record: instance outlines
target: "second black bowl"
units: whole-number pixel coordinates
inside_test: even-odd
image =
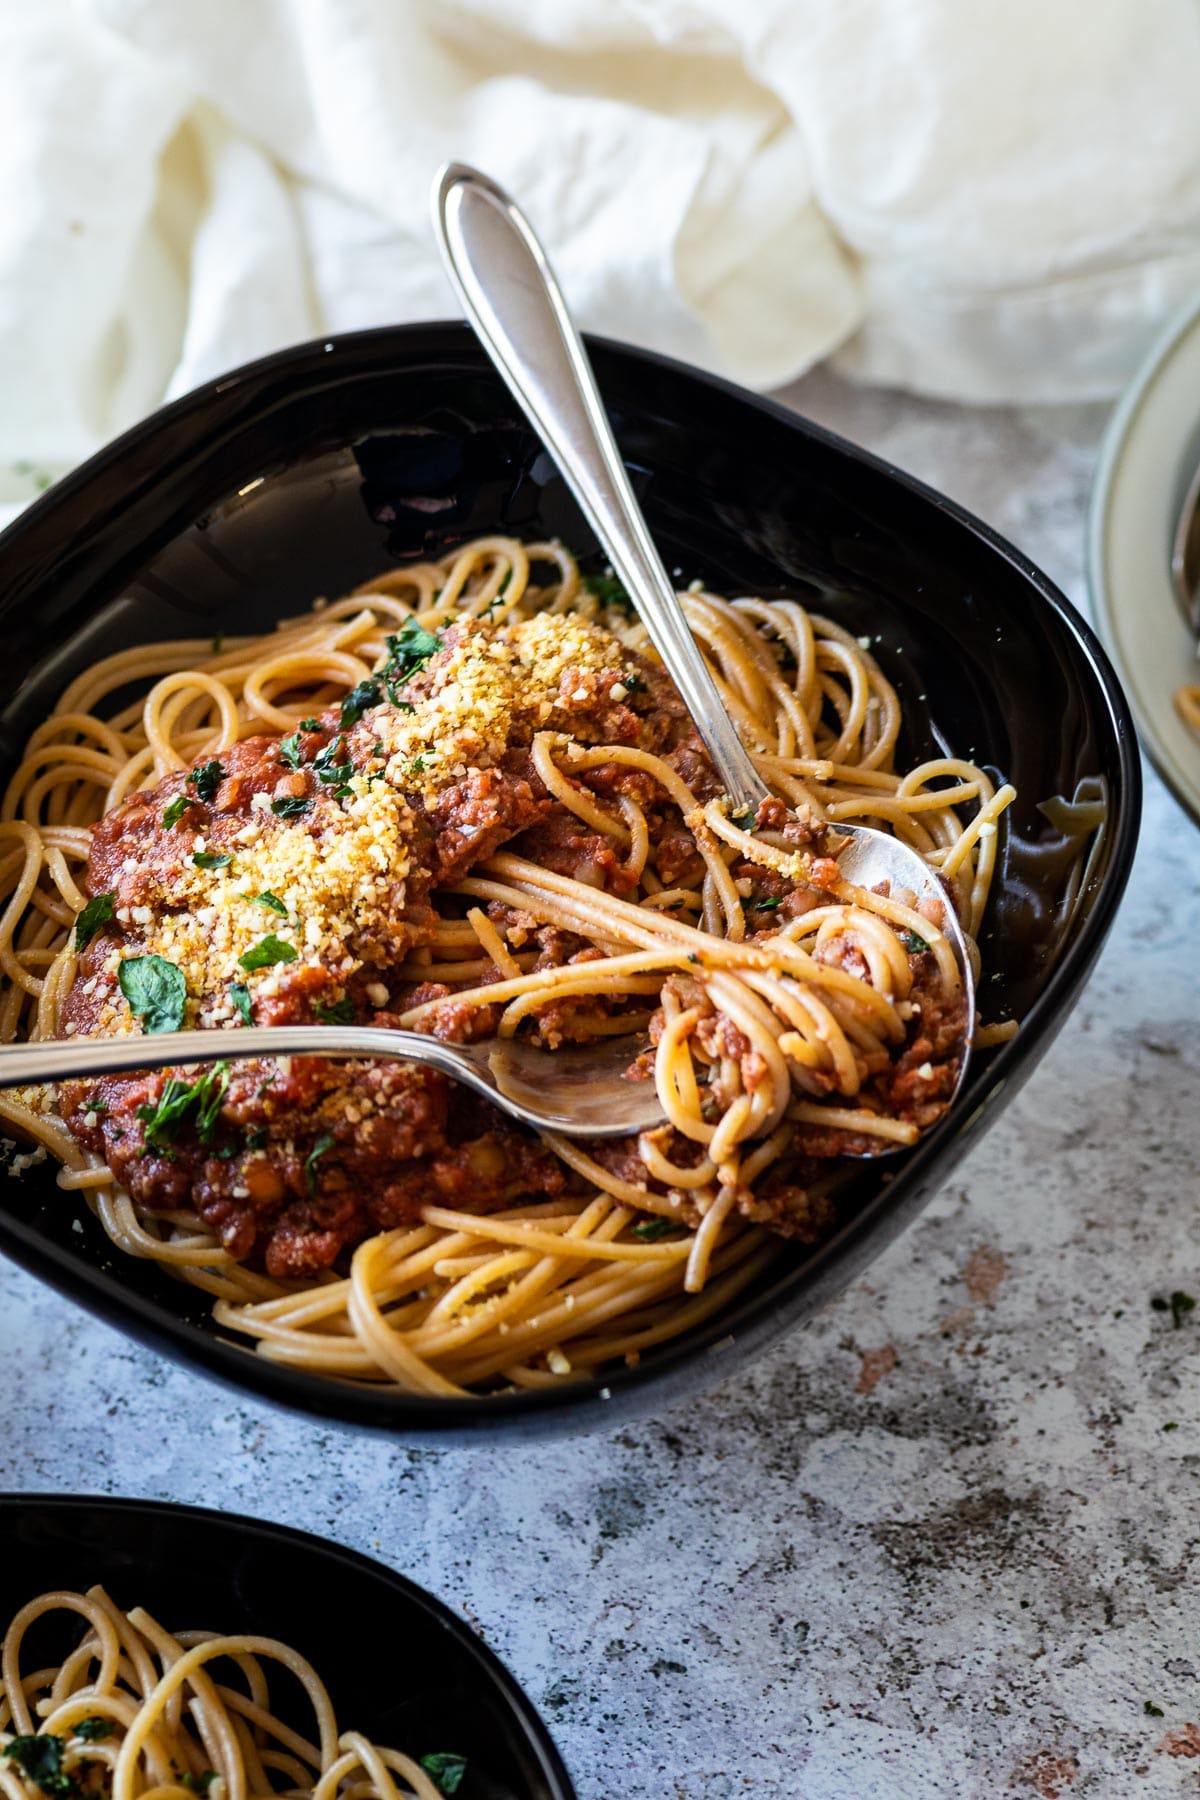
[[[698,1330],[609,1375],[555,1389],[463,1401],[405,1396],[317,1377],[256,1358],[212,1326],[204,1298],[148,1264],[116,1257],[102,1231],[41,1167],[3,1185],[0,1246],[24,1265],[151,1346],[269,1399],[356,1424],[449,1440],[607,1426],[720,1379],[782,1336],[850,1281],[912,1218],[986,1122],[1011,1098],[1065,1019],[1109,927],[1131,866],[1141,793],[1133,726],[1105,655],[1068,603],[1021,554],[937,493],[772,404],[659,357],[599,341],[592,354],[622,450],[667,565],[725,592],[792,593],[865,636],[901,694],[911,761],[954,749],[1014,781],[1020,796],[1004,820],[1000,869],[983,936],[983,1018],[1017,1017],[1021,1032],[1006,1048],[977,1058],[953,1112],[909,1154],[860,1171],[844,1197],[838,1231],[813,1253],[784,1252],[760,1284]],[[0,761],[10,760],[66,682],[93,659],[147,639],[266,628],[320,594],[339,594],[399,560],[498,529],[524,538],[558,536],[583,554],[596,548],[564,484],[464,326],[426,325],[371,332],[290,350],[236,372],[152,416],[55,487],[0,539],[0,614],[11,695],[0,716]],[[1104,824],[1088,837],[1071,835],[1075,799],[1100,803]]]
[[[84,1496],[0,1495],[0,1635],[20,1607],[44,1591],[104,1586],[120,1609],[146,1608],[169,1631],[200,1629],[230,1635],[245,1633],[278,1638],[309,1659],[328,1689],[342,1730],[356,1730],[416,1758],[431,1752],[456,1752],[468,1759],[461,1800],[575,1800],[574,1791],[549,1734],[517,1683],[468,1626],[422,1589],[374,1561],[303,1532],[236,1515],[154,1502]],[[50,1651],[61,1655],[79,1639],[78,1631]],[[299,1731],[311,1730],[310,1716],[287,1719]],[[32,1666],[37,1667],[37,1640],[31,1635]]]

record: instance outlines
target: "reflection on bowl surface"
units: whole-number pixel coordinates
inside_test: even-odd
[[[1020,555],[937,495],[770,404],[656,357],[598,342],[593,357],[637,491],[668,566],[726,593],[792,594],[864,638],[901,695],[906,726],[898,767],[953,751],[1015,785],[1019,798],[1005,818],[1000,867],[981,938],[984,1018],[1017,1017],[1022,1027],[1012,1044],[978,1056],[952,1115],[887,1169],[862,1165],[842,1194],[839,1229],[817,1252],[785,1251],[755,1286],[702,1328],[605,1378],[521,1394],[455,1401],[352,1388],[255,1358],[221,1339],[199,1297],[146,1264],[113,1259],[99,1225],[72,1228],[77,1213],[42,1166],[5,1185],[0,1246],[134,1335],[269,1397],[359,1424],[444,1436],[587,1428],[670,1400],[732,1370],[834,1294],[912,1218],[1001,1099],[1009,1099],[1061,1023],[1108,929],[1133,856],[1140,797],[1132,726],[1104,656],[1063,599]],[[463,326],[420,326],[368,333],[290,351],[240,371],[151,418],[54,489],[0,540],[0,617],[14,682],[2,715],[2,754],[10,759],[69,679],[100,656],[152,639],[264,630],[321,594],[338,595],[400,562],[496,530],[527,539],[557,537],[587,556],[596,546],[557,473]]]
[[[52,1589],[85,1592],[99,1584],[122,1611],[143,1607],[169,1632],[195,1630],[274,1637],[310,1661],[329,1692],[340,1727],[416,1756],[451,1751],[466,1758],[470,1780],[462,1788],[483,1800],[574,1800],[574,1790],[543,1723],[515,1681],[470,1628],[433,1597],[383,1566],[305,1533],[234,1515],[146,1501],[51,1495],[0,1495],[0,1540],[7,1550],[0,1571],[0,1637],[21,1606]],[[77,1617],[61,1635],[62,1613],[34,1623],[20,1657],[26,1673],[59,1659],[80,1640],[84,1626]],[[287,1678],[270,1686],[281,1720],[311,1740],[314,1720],[300,1689]]]

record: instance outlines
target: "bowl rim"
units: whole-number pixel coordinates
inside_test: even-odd
[[[356,1427],[419,1439],[471,1442],[490,1432],[604,1428],[606,1403],[634,1390],[668,1389],[682,1368],[749,1337],[763,1350],[799,1323],[812,1289],[833,1295],[854,1275],[856,1251],[896,1192],[929,1190],[931,1163],[954,1161],[976,1134],[992,1100],[1032,1069],[1066,1015],[1110,928],[1130,873],[1140,825],[1142,786],[1136,729],[1122,688],[1097,634],[1061,591],[1023,552],[961,505],[896,465],[774,400],[671,357],[602,336],[584,335],[589,352],[668,375],[751,411],[896,483],[983,543],[1024,580],[1075,646],[1093,679],[1121,777],[1107,866],[1077,939],[1060,958],[1014,1040],[992,1052],[981,1076],[968,1084],[949,1114],[906,1155],[902,1169],[795,1268],[778,1277],[754,1300],[737,1299],[729,1311],[655,1350],[653,1361],[553,1387],[455,1399],[399,1393],[279,1365],[209,1328],[172,1315],[162,1302],[133,1292],[17,1220],[0,1205],[0,1250],[123,1332],[173,1360],[268,1402]],[[378,327],[310,340],[251,361],[189,392],[136,423],[47,490],[0,534],[0,578],[6,552],[129,454],[219,400],[220,395],[281,375],[312,375],[323,365],[336,373],[338,352],[358,353],[367,364],[392,352],[410,362],[448,357],[460,367],[466,351],[488,372],[487,356],[464,320],[445,320]]]
[[[492,1648],[442,1600],[400,1572],[364,1553],[304,1529],[237,1512],[129,1495],[0,1490],[0,1527],[14,1514],[57,1512],[66,1515],[101,1511],[130,1517],[170,1515],[182,1524],[220,1527],[251,1539],[259,1538],[302,1558],[317,1555],[333,1568],[349,1568],[394,1593],[426,1615],[430,1627],[448,1635],[473,1666],[472,1676],[496,1695],[530,1751],[537,1757],[551,1800],[577,1800],[577,1794],[565,1764],[545,1722],[519,1682]]]

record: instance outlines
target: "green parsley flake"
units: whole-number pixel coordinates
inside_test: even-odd
[[[192,797],[184,793],[172,800],[164,810],[162,817],[163,827],[169,829],[177,824],[189,807],[195,803]]]
[[[83,950],[96,933],[112,919],[116,896],[114,891],[93,898],[87,902],[75,920],[74,935],[74,947],[76,951]]]
[[[303,761],[303,755],[300,743],[300,730],[281,739],[278,746],[281,759],[287,766],[294,770],[299,770]]]
[[[289,796],[275,799],[271,802],[270,809],[275,816],[286,818],[295,818],[307,813],[312,808],[312,800],[305,797],[293,797]]]
[[[218,759],[214,759],[192,770],[186,780],[196,788],[197,797],[203,802],[208,803],[214,799],[221,782],[226,778],[226,770]]]
[[[314,1004],[314,1013],[319,1022],[328,1025],[345,1026],[353,1023],[355,1015],[355,1004],[349,995],[335,1002],[327,1005],[319,1002]]]
[[[633,1235],[642,1241],[648,1243],[656,1242],[673,1229],[673,1222],[663,1217],[655,1217],[644,1221],[633,1227]]]
[[[310,1197],[315,1197],[317,1190],[317,1180],[316,1163],[336,1143],[333,1135],[326,1133],[318,1139],[305,1162],[306,1181]]]
[[[75,1736],[85,1741],[102,1741],[111,1736],[114,1730],[114,1722],[110,1719],[97,1714],[83,1719],[72,1728]]]
[[[357,722],[367,710],[381,703],[382,693],[379,681],[374,679],[368,679],[361,682],[343,698],[339,716],[339,723],[342,730],[347,730]]]
[[[187,999],[186,980],[181,970],[167,959],[152,954],[123,960],[118,970],[118,983],[133,1015],[141,1019],[146,1033],[153,1034],[178,1030],[182,1025]]]
[[[345,755],[344,739],[339,736],[324,747],[314,760],[313,768],[320,782],[325,785],[338,786],[347,782],[353,773],[353,766],[348,760],[336,761],[337,757]]]
[[[250,991],[247,985],[241,982],[232,982],[229,989],[229,996],[234,1008],[247,1026],[252,1026],[254,1022],[253,1017]]]
[[[231,854],[225,853],[200,852],[193,854],[191,861],[197,868],[205,870],[217,870],[225,868],[232,864],[233,858]]]
[[[420,1757],[420,1766],[431,1778],[442,1793],[448,1796],[456,1795],[462,1783],[468,1764],[468,1759],[459,1753],[435,1752]]]
[[[265,890],[251,897],[252,903],[260,905],[285,918],[288,916],[288,909],[284,902],[270,890]]]
[[[390,634],[386,637],[387,659],[378,674],[394,704],[400,704],[396,689],[424,667],[442,646],[440,638],[422,628],[414,618],[408,618],[398,634]]]
[[[617,610],[628,616],[634,612],[632,600],[618,577],[611,574],[586,575],[583,580],[584,587],[600,601],[603,607]]]
[[[917,954],[928,951],[930,946],[926,940],[913,931],[906,931],[901,934],[901,940],[907,951],[911,954]]]
[[[274,933],[268,935],[239,958],[240,967],[250,972],[280,963],[288,963],[297,959],[297,953],[293,946],[280,940]]]
[[[143,1125],[145,1143],[148,1149],[165,1150],[171,1145],[189,1114],[195,1113],[197,1133],[202,1143],[210,1143],[219,1120],[221,1103],[228,1086],[229,1063],[223,1061],[214,1065],[191,1083],[172,1076],[165,1082],[157,1103],[138,1106],[136,1115]]]
[[[74,1794],[77,1790],[74,1781],[62,1768],[63,1740],[52,1734],[14,1736],[0,1753],[5,1758],[17,1764],[25,1777],[45,1794],[55,1796]]]

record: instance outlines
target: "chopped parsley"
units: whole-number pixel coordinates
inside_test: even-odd
[[[178,796],[168,804],[163,813],[162,820],[164,828],[171,829],[194,802],[193,797],[185,793]]]
[[[326,1133],[317,1140],[305,1162],[306,1181],[310,1197],[315,1197],[317,1189],[316,1163],[336,1143],[333,1135]]]
[[[209,804],[215,797],[218,789],[227,772],[219,760],[213,759],[208,762],[192,770],[187,777],[188,783],[195,786],[198,799]]]
[[[306,732],[318,732],[323,729],[320,721],[314,717],[308,717],[300,721],[299,730]]]
[[[911,954],[917,954],[928,951],[930,946],[926,940],[915,932],[909,930],[901,933],[901,941],[906,949]]]
[[[94,1715],[83,1719],[73,1727],[74,1736],[86,1741],[102,1741],[111,1736],[114,1729],[113,1720],[99,1715]]]
[[[280,817],[291,818],[299,817],[311,809],[312,802],[309,798],[289,796],[275,799],[271,803],[270,809],[273,814]]]
[[[76,1782],[62,1769],[63,1739],[53,1734],[14,1736],[0,1754],[18,1765],[25,1777],[45,1794],[54,1796],[76,1794]]]
[[[232,864],[233,858],[230,853],[219,853],[202,852],[193,854],[191,859],[195,867],[206,870],[213,870],[225,868]]]
[[[334,759],[345,754],[344,740],[340,735],[324,747],[315,758],[313,768],[321,784],[335,786],[346,783],[354,772],[352,763],[347,760],[339,762]]]
[[[1178,1422],[1172,1421],[1163,1424],[1161,1428],[1162,1432],[1172,1432],[1179,1429]]]
[[[251,897],[251,903],[260,905],[267,908],[282,917],[288,917],[288,907],[270,890],[265,890]]]
[[[246,1151],[257,1151],[266,1147],[267,1133],[265,1127],[258,1127],[246,1133],[245,1145]]]
[[[177,966],[161,956],[151,954],[122,960],[118,971],[118,983],[132,1013],[142,1020],[146,1033],[153,1034],[178,1030],[183,1022],[187,996],[186,981],[182,971]]]
[[[673,1222],[663,1217],[655,1217],[641,1222],[633,1228],[633,1235],[642,1241],[648,1243],[656,1242],[673,1229]]]
[[[355,1014],[355,1003],[349,995],[340,1000],[327,1005],[319,1002],[314,1004],[314,1012],[319,1022],[328,1025],[349,1025],[353,1023]]]
[[[284,963],[296,960],[297,953],[293,946],[281,940],[273,933],[266,936],[239,958],[240,966],[249,973],[279,963]]]
[[[645,678],[638,671],[631,671],[621,676],[621,683],[625,688],[627,695],[637,694],[646,690],[647,686]]]
[[[1150,1304],[1152,1309],[1158,1312],[1171,1312],[1174,1329],[1181,1328],[1184,1316],[1194,1310],[1197,1301],[1183,1290],[1174,1290],[1168,1298],[1157,1295],[1152,1297]]]
[[[184,1772],[180,1778],[181,1784],[190,1790],[199,1794],[206,1794],[208,1790],[217,1779],[217,1772],[212,1769],[207,1769],[198,1775],[190,1771]]]
[[[339,721],[342,730],[348,729],[360,719],[366,710],[381,703],[382,697],[380,682],[374,679],[366,679],[358,684],[342,699]]]
[[[420,1757],[420,1766],[430,1777],[443,1794],[450,1796],[456,1795],[460,1787],[468,1765],[467,1757],[457,1753],[435,1752]]]
[[[776,911],[781,906],[781,897],[760,897],[747,899],[743,904],[744,910],[769,911]]]
[[[82,950],[99,930],[112,919],[116,895],[113,891],[90,899],[76,918],[74,930],[74,946],[77,951]]]
[[[247,1026],[252,1026],[254,1022],[249,987],[243,982],[232,982],[229,989],[229,996],[234,1008]]]
[[[750,832],[754,827],[757,811],[757,807],[752,806],[739,813],[729,815],[731,823]]]
[[[1150,1700],[1145,1700],[1143,1709],[1145,1715],[1159,1718],[1164,1717],[1163,1709]]]
[[[197,1131],[202,1143],[210,1142],[219,1120],[221,1102],[228,1086],[229,1062],[221,1061],[205,1071],[192,1083],[173,1076],[166,1081],[156,1105],[145,1104],[137,1108],[136,1115],[144,1127],[144,1140],[148,1149],[164,1150],[172,1144],[188,1115],[194,1112]]]
[[[440,638],[422,628],[414,618],[408,618],[400,632],[386,636],[387,658],[378,675],[393,703],[400,704],[396,688],[424,668],[442,646]]]
[[[634,612],[632,600],[619,578],[613,574],[584,576],[584,587],[599,600],[602,606],[622,612],[628,616]]]
[[[300,741],[301,734],[298,730],[280,740],[278,748],[281,760],[289,767],[294,770],[298,770],[302,766],[303,756]]]

